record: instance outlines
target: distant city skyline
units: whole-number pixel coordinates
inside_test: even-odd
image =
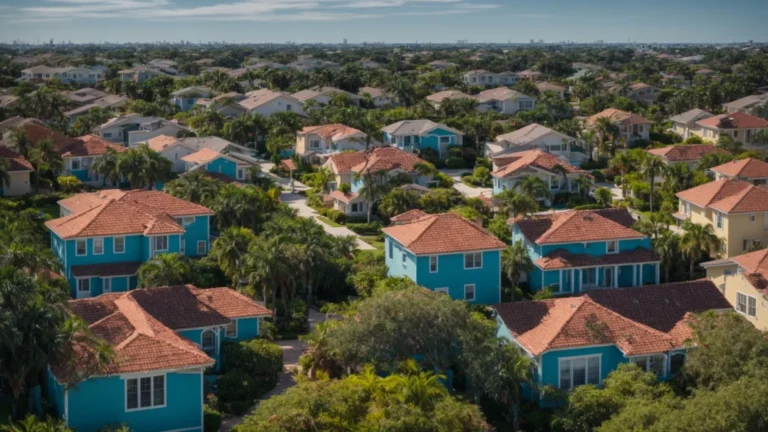
[[[600,40],[609,43],[643,42],[648,43],[728,43],[749,41],[768,42],[768,0],[647,0],[643,1],[605,0],[375,0],[0,0],[0,43],[21,40],[32,43],[47,41],[82,43],[97,42],[129,42],[186,41],[250,43],[314,42],[355,44],[365,42],[410,43],[454,43],[458,40],[466,40],[470,43],[495,42],[527,43],[532,39],[549,43],[569,41],[588,43]]]

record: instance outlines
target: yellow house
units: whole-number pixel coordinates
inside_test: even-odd
[[[716,235],[724,240],[719,254],[727,258],[742,254],[755,245],[759,246],[768,244],[768,189],[739,180],[721,179],[675,194],[679,199],[679,212],[672,215],[680,221],[689,220],[694,223],[704,225],[712,225]]]
[[[297,133],[296,148],[296,154],[305,157],[317,157],[324,155],[348,151],[360,151],[366,149],[366,134],[359,130],[342,124],[329,124],[318,126],[307,126]]]
[[[352,167],[353,167],[367,160],[367,152],[346,152],[330,155],[323,165],[323,167],[331,171],[335,177],[335,181],[327,184],[329,190],[333,191],[343,184],[351,184],[353,179]]]
[[[768,331],[768,249],[764,249],[729,258],[706,262],[700,265],[707,270],[707,276],[721,291],[737,312],[743,315],[759,329]]]
[[[756,185],[764,185],[768,184],[768,163],[758,159],[748,158],[745,159],[735,160],[709,169],[715,174],[715,180],[726,179],[733,179],[746,181]]]

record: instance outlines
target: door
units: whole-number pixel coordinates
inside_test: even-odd
[[[609,268],[605,268],[605,278],[604,283],[606,287],[612,287],[613,285],[613,281],[614,277],[613,272],[613,268],[607,267]]]
[[[102,288],[103,293],[110,293],[112,292],[111,287],[111,278],[102,278]]]

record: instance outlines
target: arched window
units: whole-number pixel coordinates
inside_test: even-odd
[[[216,349],[216,337],[215,333],[211,330],[205,330],[202,335],[202,350],[207,353],[214,353]]]

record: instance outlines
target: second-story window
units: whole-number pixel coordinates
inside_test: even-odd
[[[168,249],[168,237],[166,236],[156,236],[158,237],[154,237],[154,250],[157,251],[167,251]]]
[[[617,253],[618,251],[618,241],[614,240],[606,242],[606,253],[611,254]]]
[[[201,339],[201,346],[203,351],[210,354],[215,352],[216,348],[216,340],[215,333],[211,330],[207,330],[202,333]]]
[[[723,225],[723,214],[719,212],[717,212],[716,215],[716,225],[718,229],[722,229]]]
[[[125,237],[115,237],[114,240],[114,253],[124,253],[125,249]]]
[[[429,257],[430,273],[436,273],[438,270],[438,257],[436,256],[431,256]]]
[[[476,253],[469,253],[464,255],[464,268],[469,269],[482,268],[482,253],[478,252]]]
[[[76,256],[82,256],[86,255],[87,251],[87,243],[85,239],[81,239],[76,241]]]
[[[94,238],[93,241],[93,252],[95,255],[99,255],[103,254],[103,242],[104,242],[103,238]]]

